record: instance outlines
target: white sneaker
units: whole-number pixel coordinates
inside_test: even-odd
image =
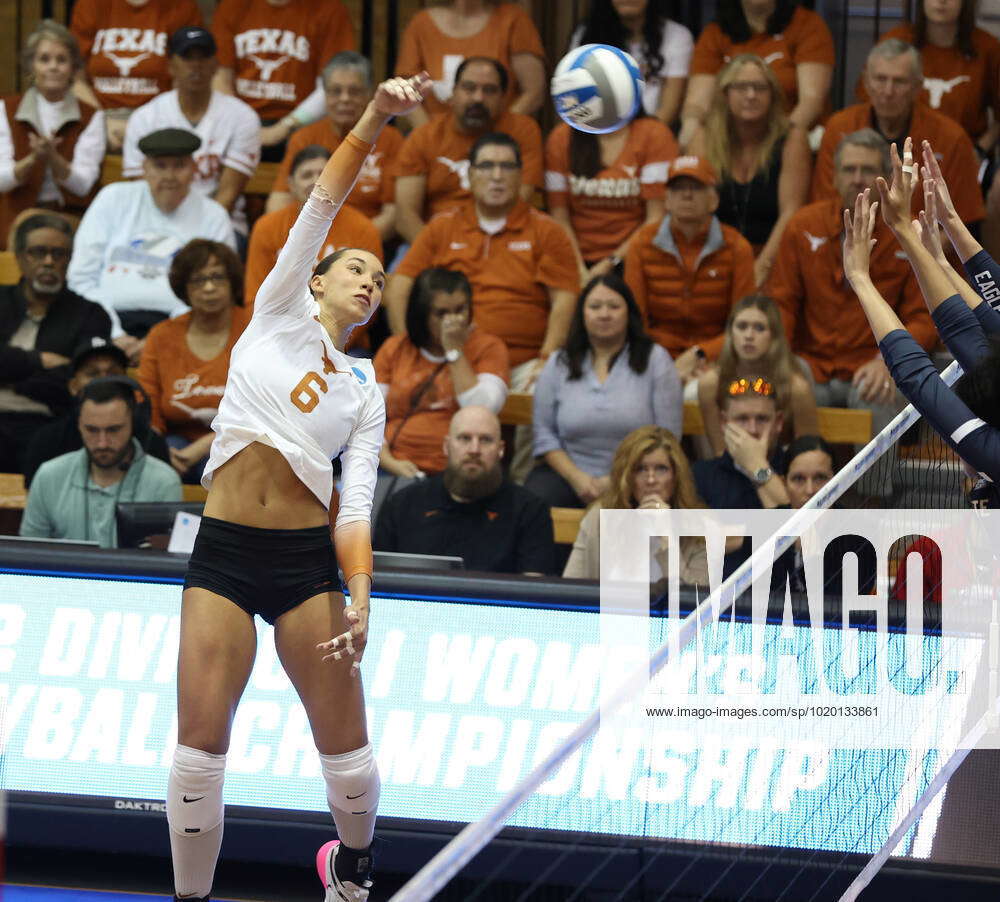
[[[372,884],[370,863],[360,883],[356,883],[349,880],[342,880],[337,876],[334,864],[341,844],[339,840],[334,840],[325,844],[318,850],[316,858],[317,872],[326,889],[325,902],[367,902]]]

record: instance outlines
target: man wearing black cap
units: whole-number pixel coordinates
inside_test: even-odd
[[[102,308],[77,295],[66,287],[66,273],[73,242],[72,228],[64,218],[52,213],[41,213],[25,217],[15,230],[13,248],[23,277],[16,285],[0,286],[0,472],[22,472],[26,447],[33,434],[70,404],[67,382],[71,354],[79,342],[96,338],[107,339],[110,328],[109,318]]]
[[[201,27],[188,26],[175,31],[168,41],[168,63],[175,89],[159,95],[134,111],[128,121],[123,148],[123,175],[128,178],[141,177],[143,169],[143,159],[138,146],[140,139],[158,129],[169,127],[193,131],[201,140],[201,146],[193,155],[195,167],[194,188],[216,200],[231,213],[234,228],[239,234],[246,235],[247,225],[241,195],[247,181],[256,168],[260,157],[260,130],[257,115],[249,105],[236,97],[212,90],[212,79],[218,67],[215,42],[212,33]]]
[[[109,376],[125,376],[129,362],[125,353],[111,341],[100,337],[93,337],[80,343],[75,350],[69,367],[71,374],[68,383],[69,394],[74,398],[94,379]],[[37,430],[29,443],[24,457],[23,470],[26,485],[30,485],[31,480],[38,468],[46,461],[83,447],[78,425],[76,409],[72,409]],[[164,438],[147,425],[143,431],[137,429],[136,437],[148,453],[166,462],[170,462],[169,451]]]
[[[222,242],[237,249],[227,210],[215,201],[191,189],[196,169],[192,158],[202,141],[188,129],[162,128],[143,137],[137,145],[145,156],[142,181],[110,183],[98,193],[79,225],[67,279],[72,290],[102,305],[112,319],[112,338],[129,356],[131,362],[137,362],[146,333],[158,321],[187,312],[188,307],[173,294],[167,278],[171,261],[179,249],[196,237]]]

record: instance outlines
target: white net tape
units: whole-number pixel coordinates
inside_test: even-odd
[[[602,719],[636,698],[651,676],[659,672],[695,635],[698,630],[727,609],[752,582],[754,568],[770,562],[794,543],[797,532],[815,510],[829,508],[867,472],[921,417],[909,404],[834,476],[828,484],[788,520],[772,547],[761,546],[727,579],[699,603],[678,627],[679,637],[665,643],[588,716],[529,773],[477,821],[464,828],[392,897],[393,902],[424,902],[432,899],[498,834],[517,809],[553,775],[573,753],[598,732]],[[959,748],[943,765],[893,831],[889,838],[854,881],[841,900],[853,900],[861,892],[964,759],[967,752]],[[951,363],[940,377],[950,386],[962,375],[958,363]],[[970,731],[985,730],[985,724],[979,723]]]

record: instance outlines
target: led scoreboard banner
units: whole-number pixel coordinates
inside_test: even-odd
[[[127,846],[166,854],[163,796],[176,735],[175,680],[183,558],[148,553],[32,548],[0,540],[0,744],[3,779],[10,803],[9,842],[99,848]],[[380,827],[416,838],[404,851],[417,859],[399,866],[417,868],[457,827],[481,816],[597,706],[601,654],[595,584],[424,572],[380,575],[373,593],[371,628],[363,667],[369,727],[381,774]],[[817,859],[870,853],[885,841],[899,806],[926,784],[912,779],[915,762],[900,754],[836,751],[823,755],[802,751],[748,756],[736,766],[724,750],[698,749],[692,737],[655,741],[639,735],[611,752],[588,742],[515,812],[506,836],[533,841],[615,842],[627,851],[650,841],[672,840],[679,850],[711,843],[802,851]],[[243,835],[255,858],[286,860],[304,831],[331,831],[319,764],[305,714],[277,660],[270,628],[259,622],[258,658],[233,726],[225,787],[230,822],[248,824],[245,834],[227,827],[227,849]],[[908,834],[902,853],[912,858],[930,859],[940,808]],[[73,826],[62,837],[54,822]]]

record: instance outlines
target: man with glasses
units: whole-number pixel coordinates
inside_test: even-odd
[[[236,243],[228,212],[221,204],[192,188],[196,170],[193,155],[203,143],[197,135],[187,129],[162,128],[139,139],[138,148],[145,155],[142,180],[109,184],[102,188],[84,215],[78,230],[68,274],[70,288],[103,306],[111,318],[113,340],[125,351],[133,365],[138,363],[147,332],[158,321],[187,312],[187,308],[172,292],[167,276],[173,256],[192,239],[201,238],[218,241],[236,251]]]
[[[698,373],[720,353],[729,310],[738,299],[755,291],[753,248],[735,229],[721,223],[715,214],[719,201],[716,172],[705,159],[695,156],[681,156],[669,164],[664,219],[640,227],[629,247],[625,262],[625,278],[645,316],[650,335],[671,354],[680,377],[692,393]]]
[[[13,245],[22,278],[16,285],[0,286],[0,472],[22,472],[25,451],[34,433],[71,404],[67,387],[71,358],[80,342],[109,337],[111,321],[102,307],[79,296],[66,287],[66,274],[73,242],[72,228],[63,217],[49,212],[28,216],[16,228]]]
[[[904,137],[911,136],[914,148],[922,147],[922,140],[929,140],[934,149],[956,207],[965,222],[972,224],[984,219],[985,209],[977,176],[981,166],[971,140],[961,125],[918,100],[923,86],[922,61],[916,48],[894,37],[876,45],[869,53],[863,76],[863,82],[870,100],[845,108],[828,119],[813,173],[811,197],[814,201],[836,196],[834,152],[845,135],[861,129],[873,129],[888,143],[895,142],[901,154]],[[922,205],[922,195],[918,190],[914,195],[914,216]]]
[[[483,134],[498,132],[508,134],[517,144],[523,167],[519,192],[522,199],[530,200],[536,188],[542,188],[543,157],[541,132],[535,120],[528,116],[503,110],[503,103],[509,76],[503,65],[493,58],[473,56],[465,59],[456,71],[454,90],[448,102],[452,110],[437,114],[410,134],[402,146],[395,173],[396,229],[403,239],[411,243],[435,214],[452,209],[469,198],[472,190],[469,169],[470,149]]]
[[[859,193],[874,186],[877,176],[888,176],[888,145],[876,131],[866,128],[843,137],[834,155],[836,197],[803,206],[791,217],[783,235],[767,289],[781,309],[783,322],[792,350],[808,364],[818,405],[872,410],[873,432],[882,429],[901,408],[901,400],[874,341],[864,313],[842,271],[843,209],[852,208]],[[938,338],[908,261],[888,228],[879,216],[875,234],[877,242],[872,252],[871,272],[873,280],[915,339],[928,350]]]
[[[513,391],[523,390],[533,381],[545,359],[564,344],[579,287],[579,276],[569,235],[551,218],[522,200],[522,160],[518,143],[509,135],[497,133],[480,137],[469,152],[469,175],[472,197],[456,209],[438,216],[422,231],[390,279],[384,296],[393,334],[405,333],[405,316],[408,297],[415,278],[426,269],[436,266],[463,272],[472,284],[473,318],[477,327],[504,340],[510,353]]]

